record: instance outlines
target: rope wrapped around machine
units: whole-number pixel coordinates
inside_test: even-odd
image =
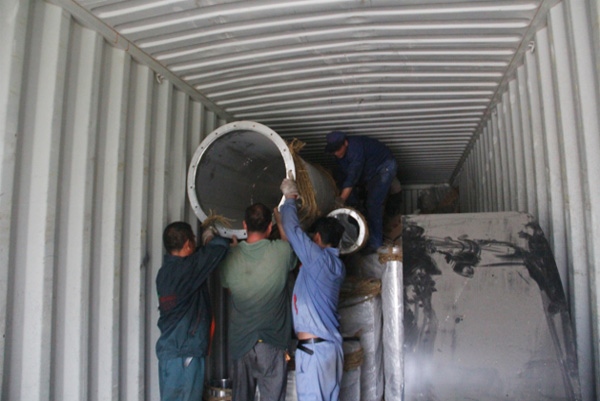
[[[350,353],[344,354],[344,358],[343,371],[351,371],[356,369],[362,365],[364,356],[364,351],[362,347],[360,347],[355,351]]]
[[[299,155],[300,150],[305,146],[305,143],[295,138],[287,144],[293,158],[296,169],[296,175],[295,179],[300,195],[300,203],[299,216],[301,216],[301,221],[308,220],[313,221],[319,214],[318,206],[316,201],[315,192],[312,186],[308,172],[303,161]]]
[[[202,222],[201,227],[204,229],[208,227],[212,227],[216,228],[218,226],[226,227],[227,228],[231,228],[232,226],[233,219],[230,219],[218,214],[211,209],[209,212],[209,216]]]
[[[357,305],[361,303],[369,301],[381,293],[382,285],[381,280],[374,278],[365,278],[347,277],[340,290],[339,303],[339,309],[345,308]]]
[[[379,261],[382,265],[388,262],[395,261],[402,262],[403,260],[403,253],[402,248],[400,243],[400,246],[392,247],[388,247],[385,252],[381,252],[379,255]]]
[[[305,163],[299,155],[299,153],[306,144],[294,137],[292,141],[287,143],[288,147],[296,168],[296,177],[294,177],[300,194],[300,207],[298,212],[301,222],[312,222],[318,217],[323,215],[323,211],[319,210],[315,189],[313,187],[309,173]],[[320,166],[315,166],[327,179],[331,184],[332,189],[336,188],[335,182],[329,172]]]

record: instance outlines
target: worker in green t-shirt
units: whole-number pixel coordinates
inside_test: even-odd
[[[222,264],[220,269],[222,286],[229,289],[231,296],[229,319],[229,348],[233,363],[233,401],[254,400],[257,384],[260,390],[261,401],[284,401],[286,392],[287,374],[286,350],[292,334],[291,301],[287,283],[289,272],[297,265],[297,260],[288,242],[281,240],[268,240],[272,227],[272,213],[264,204],[258,203],[246,208],[243,226],[247,233],[247,240],[234,247]]]

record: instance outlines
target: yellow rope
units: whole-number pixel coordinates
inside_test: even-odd
[[[216,214],[216,212],[211,209],[209,211],[209,215],[202,223],[202,228],[205,228],[211,226],[216,228],[217,225],[228,228],[232,227],[231,223],[236,220],[227,218],[221,215]]]
[[[397,261],[402,262],[403,258],[403,251],[401,247],[388,247],[386,253],[381,253],[379,256],[379,263],[384,264],[391,261]]]
[[[364,355],[364,351],[361,346],[359,349],[353,352],[344,355],[344,362],[343,371],[349,371],[354,370],[361,366],[363,362]]]
[[[350,298],[367,296],[372,295],[376,296],[381,293],[381,280],[374,278],[362,278],[348,277],[343,284],[340,291],[340,300],[344,300]]]
[[[309,174],[303,161],[299,155],[300,150],[305,146],[305,143],[295,138],[287,144],[293,159],[296,170],[296,175],[295,179],[301,199],[301,204],[299,214],[301,217],[301,221],[312,221],[320,215],[315,195],[315,192],[311,182]]]

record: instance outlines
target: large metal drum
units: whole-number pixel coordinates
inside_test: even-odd
[[[188,172],[188,196],[195,214],[202,222],[212,212],[232,220],[232,228],[218,227],[221,235],[228,237],[235,235],[239,238],[247,238],[242,225],[245,209],[253,203],[260,202],[273,209],[284,200],[279,187],[282,180],[288,176],[297,177],[297,167],[285,141],[274,131],[262,124],[250,121],[239,121],[230,123],[216,129],[205,138],[194,153]],[[324,173],[300,159],[304,169],[308,174],[319,210],[323,215],[333,209],[335,198],[335,189],[330,180]]]

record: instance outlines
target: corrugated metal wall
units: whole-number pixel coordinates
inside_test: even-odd
[[[401,214],[406,215],[411,214],[434,213],[451,213],[460,212],[460,206],[456,189],[448,184],[443,184],[431,185],[423,184],[421,185],[403,185],[401,195],[402,195]]]
[[[157,337],[154,279],[162,257],[161,233],[166,222],[180,218],[196,224],[185,197],[185,168],[200,138],[225,121],[203,106],[186,90],[179,89],[104,40],[99,35],[76,24],[64,10],[40,1],[4,0],[0,2],[0,172],[0,331],[0,364],[1,398],[8,400],[113,400],[158,399],[157,364],[153,347]],[[600,265],[600,141],[598,118],[600,47],[598,1],[572,0],[552,8],[547,27],[536,34],[534,45],[498,103],[493,107],[456,180],[461,192],[461,211],[527,210],[537,217],[550,240],[568,292],[577,332],[582,385],[586,401],[594,399],[594,380],[598,384],[598,313],[600,282],[595,266]],[[416,204],[420,188],[404,188],[407,212]]]
[[[537,217],[552,246],[569,300],[577,335],[579,367],[584,400],[594,399],[594,386],[600,390],[598,349],[600,278],[597,268],[600,264],[600,189],[599,70],[599,62],[598,1],[574,0],[558,4],[549,13],[547,27],[537,32],[524,61],[498,103],[491,108],[489,117],[474,142],[457,180],[461,195],[461,210],[467,212],[508,211],[526,211]]]
[[[418,213],[419,208],[418,204],[418,200],[420,195],[423,190],[430,188],[430,185],[418,186],[415,185],[411,186],[402,186],[402,214],[411,214]]]
[[[166,222],[181,219],[198,224],[186,200],[185,182],[188,162],[202,137],[224,122],[194,99],[131,58],[128,53],[108,45],[100,35],[75,23],[61,8],[38,1],[7,0],[0,3],[1,70],[0,103],[0,329],[3,334],[0,361],[2,400],[127,400],[158,399],[157,364],[154,347],[157,336],[157,307],[154,280],[162,258],[162,230]]]

